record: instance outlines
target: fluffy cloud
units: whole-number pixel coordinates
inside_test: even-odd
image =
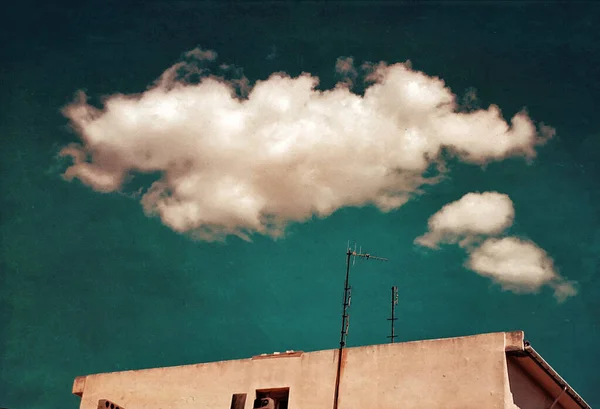
[[[572,282],[567,281],[556,272],[552,260],[545,251],[532,242],[513,237],[493,238],[487,237],[500,235],[513,224],[515,214],[513,204],[508,195],[495,192],[486,192],[482,193],[468,193],[458,200],[444,206],[428,219],[429,232],[415,240],[416,244],[436,249],[439,243],[457,243],[468,251],[469,257],[465,265],[471,270],[500,284],[504,289],[519,293],[537,292],[542,286],[547,285],[553,289],[557,300],[562,301],[577,292]],[[478,241],[485,239],[479,246]]]
[[[428,220],[429,232],[414,241],[421,245],[434,248],[440,243],[454,243],[459,242],[463,247],[479,236],[499,234],[512,225],[514,218],[514,211],[513,204],[508,195],[495,192],[486,192],[482,193],[468,193],[458,200],[446,205]]]
[[[143,193],[141,201],[146,212],[157,216],[175,231],[193,234],[202,239],[213,240],[235,235],[246,238],[254,233],[279,236],[288,223],[327,216],[341,207],[373,204],[385,211],[398,208],[423,184],[436,182],[422,176],[432,165],[442,166],[441,152],[445,150],[470,163],[481,164],[515,155],[533,157],[537,146],[552,136],[552,129],[544,126],[537,128],[525,112],[519,112],[507,123],[496,106],[469,112],[459,112],[456,98],[440,79],[411,69],[407,64],[372,64],[366,80],[371,81],[360,96],[343,84],[328,90],[317,90],[318,78],[305,74],[292,78],[279,72],[251,86],[245,77],[230,80],[210,74],[204,66],[217,58],[216,53],[197,49],[185,54],[188,60],[170,67],[151,88],[140,94],[109,96],[101,108],[91,106],[83,95],[63,110],[80,137],[81,143],[66,147],[61,153],[74,161],[64,174],[67,179],[76,178],[93,189],[102,192],[122,191],[136,174],[159,175],[159,179]],[[354,79],[356,70],[351,58],[337,60],[337,71]]]
[[[340,75],[343,79],[339,83],[345,84],[350,87],[352,87],[358,76],[358,72],[354,65],[354,59],[351,57],[339,57],[336,62],[335,69],[336,73]]]
[[[471,251],[469,258],[466,264],[467,267],[483,276],[489,277],[506,289],[516,292],[537,292],[542,285],[548,285],[554,290],[555,296],[559,301],[576,294],[576,290],[572,283],[565,280],[555,271],[552,260],[545,251],[532,242],[523,240],[513,237],[493,238],[487,240],[480,246]]]

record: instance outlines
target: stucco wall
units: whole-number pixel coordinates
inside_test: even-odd
[[[251,409],[256,389],[283,387],[290,387],[290,407],[331,407],[333,396],[333,381],[335,377],[337,351],[322,351],[295,357],[285,357],[253,360],[249,359],[175,367],[87,376],[80,409],[95,409],[99,399],[107,399],[127,409],[157,408],[168,409],[229,408],[233,393],[248,393],[245,407]]]
[[[358,348],[348,351],[340,389],[340,408],[346,409],[363,408],[401,408],[405,409],[430,408],[459,409],[504,408],[504,384],[505,358],[504,333],[471,337],[455,338],[431,341],[415,342],[393,345],[388,344]]]
[[[380,345],[346,349],[343,357],[339,409],[415,408],[440,409],[504,409],[506,378],[505,333],[497,333],[459,338]],[[233,393],[248,393],[245,409],[251,409],[256,389],[290,387],[289,409],[332,408],[337,361],[337,350],[303,353],[300,357],[280,357],[254,360],[250,359],[136,371],[91,375],[78,381],[83,392],[81,409],[95,409],[99,399],[108,399],[127,409],[157,408],[168,409],[229,408]]]

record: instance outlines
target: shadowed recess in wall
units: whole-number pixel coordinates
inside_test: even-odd
[[[98,409],[126,409],[108,400],[102,399],[98,401]]]

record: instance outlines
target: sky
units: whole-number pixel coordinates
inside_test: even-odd
[[[529,342],[593,408],[600,406],[598,364],[600,360],[600,168],[600,124],[595,107],[600,98],[600,33],[596,28],[600,7],[593,2],[401,3],[331,2],[288,3],[150,2],[142,6],[92,2],[66,7],[25,1],[4,17],[1,62],[0,126],[2,175],[0,208],[0,406],[10,408],[77,408],[80,399],[70,394],[73,380],[78,375],[244,358],[271,351],[332,349],[338,347],[347,243],[390,261],[358,260],[351,271],[352,299],[348,346],[385,343],[389,334],[390,286],[399,286],[396,329],[399,342],[523,329]]]

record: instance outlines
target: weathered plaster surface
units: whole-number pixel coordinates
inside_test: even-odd
[[[345,349],[343,357],[339,409],[425,408],[430,409],[513,409],[508,379],[505,349],[519,344],[519,335],[509,336],[504,333],[495,333],[467,337],[369,346]],[[290,387],[289,409],[314,408],[332,408],[337,361],[337,349],[285,356],[218,362],[183,366],[91,375],[77,378],[74,384],[74,393],[82,392],[81,409],[96,409],[99,399],[107,399],[127,409],[168,409],[229,408],[233,393],[248,393],[245,409],[251,409],[256,389]]]

